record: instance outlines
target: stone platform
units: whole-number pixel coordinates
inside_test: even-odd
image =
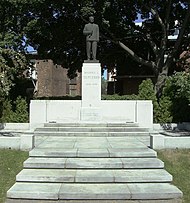
[[[16,183],[12,186],[7,193],[7,203],[42,202],[71,202],[90,202],[125,203],[129,202],[134,203],[147,202],[164,203],[168,202],[176,203],[181,202],[182,192],[177,188],[171,184],[172,177],[168,172],[164,170],[164,163],[157,158],[157,153],[153,150],[146,146],[149,139],[149,132],[148,128],[138,128],[137,124],[121,124],[109,124],[105,125],[87,124],[47,124],[42,128],[35,129],[35,148],[29,152],[30,157],[24,162],[24,169],[16,176]],[[104,134],[104,136],[99,136],[99,133]]]

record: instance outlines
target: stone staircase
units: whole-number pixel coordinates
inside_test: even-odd
[[[147,147],[149,139],[149,129],[145,128],[141,128],[137,125],[132,123],[118,124],[120,123],[104,124],[66,124],[48,123],[42,128],[35,129],[35,148],[28,153],[30,157],[25,161],[23,170],[17,175],[15,184],[7,191],[7,203],[18,202],[62,202],[130,202],[159,202],[181,202],[182,192],[177,188],[171,184],[172,177],[168,172],[164,170],[164,163],[157,158],[157,153],[153,150]]]

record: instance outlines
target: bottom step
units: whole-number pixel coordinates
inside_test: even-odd
[[[27,200],[13,199],[9,199],[4,203],[182,203],[182,200],[180,199],[161,200],[59,200],[55,201],[43,200]]]
[[[182,192],[176,187],[170,184],[166,183],[152,183],[130,184],[76,184],[40,183],[16,183],[7,193],[7,198],[22,199],[30,199],[53,200],[165,200],[182,198]]]

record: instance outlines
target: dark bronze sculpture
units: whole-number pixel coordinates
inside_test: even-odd
[[[92,52],[92,57],[93,61],[97,61],[96,59],[97,47],[97,43],[99,40],[99,27],[98,25],[94,23],[94,18],[95,17],[91,16],[89,18],[89,23],[85,25],[83,32],[84,35],[86,35],[86,48],[87,56],[87,60],[91,60],[91,54]]]

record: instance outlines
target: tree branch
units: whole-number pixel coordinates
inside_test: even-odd
[[[169,29],[169,23],[171,8],[172,4],[172,0],[168,0],[168,5],[166,9],[166,16],[165,21],[166,27],[167,33]]]
[[[120,47],[124,49],[135,61],[143,65],[145,65],[151,68],[155,73],[156,75],[158,72],[157,68],[154,62],[152,62],[145,60],[137,55],[128,47],[121,42],[119,41],[118,43]]]
[[[143,28],[140,27],[135,25],[136,24],[130,24],[135,30],[140,31],[144,36],[145,34],[146,38],[150,45],[155,55],[157,54],[158,48],[156,44],[153,40],[150,34],[149,33],[145,33],[145,30],[144,32]]]
[[[166,65],[167,63],[168,65],[172,63],[172,61],[180,46],[185,32],[185,30],[190,19],[190,5],[188,5],[188,7],[185,18],[182,25],[180,30],[179,33],[178,37],[174,46],[173,50],[169,55],[166,61]]]
[[[157,11],[152,8],[150,8],[151,13],[152,13],[160,24],[162,29],[163,35],[161,42],[161,47],[160,48],[164,50],[165,50],[167,42],[167,30],[163,21],[159,15]]]
[[[146,36],[147,39],[155,55],[157,55],[157,53],[159,49],[156,44],[153,40],[150,34],[147,33]]]

